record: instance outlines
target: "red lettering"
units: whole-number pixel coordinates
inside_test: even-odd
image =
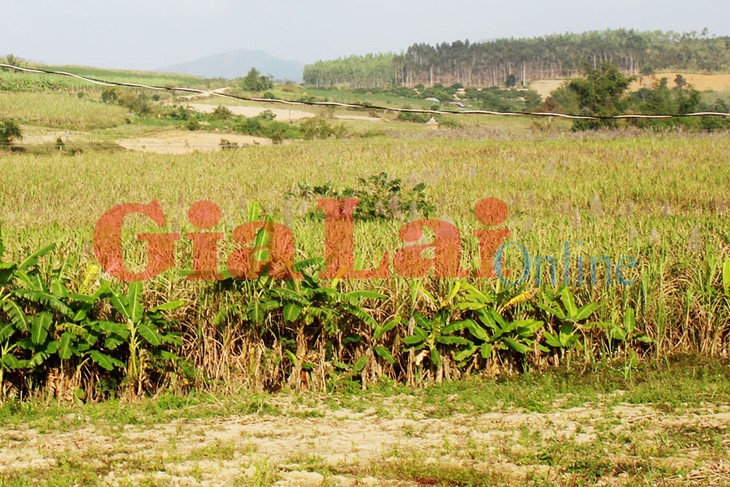
[[[347,199],[323,199],[318,201],[318,206],[324,209],[325,215],[325,256],[326,268],[321,278],[329,279],[338,277],[348,279],[388,278],[390,274],[390,270],[388,266],[388,254],[385,253],[377,269],[359,270],[354,270],[354,227],[353,214],[360,201],[356,198]]]
[[[151,233],[137,235],[137,241],[147,241],[147,267],[141,273],[132,273],[125,268],[123,259],[122,232],[123,223],[126,216],[134,213],[145,215],[161,227],[166,224],[165,216],[158,201],[154,200],[148,204],[124,204],[113,207],[100,218],[95,227],[94,236],[94,253],[102,268],[111,275],[123,281],[131,282],[153,278],[174,267],[174,244],[180,237],[179,233],[155,234]]]
[[[480,257],[480,269],[474,273],[476,277],[485,278],[491,278],[496,277],[494,258],[498,250],[510,234],[509,229],[495,229],[491,230],[476,230],[472,233],[479,239]],[[507,220],[509,213],[507,204],[503,201],[495,198],[487,198],[478,202],[475,208],[476,218],[483,226],[497,226],[502,224]]]
[[[396,272],[403,277],[425,277],[431,269],[435,269],[435,277],[441,278],[466,276],[466,272],[461,269],[461,243],[458,229],[452,224],[438,220],[418,220],[405,225],[400,231],[401,240],[405,243],[417,242],[423,238],[423,228],[429,228],[435,235],[433,242],[426,244],[410,245],[399,250],[395,255],[394,262]],[[435,258],[428,258],[423,256],[423,251],[434,248]]]

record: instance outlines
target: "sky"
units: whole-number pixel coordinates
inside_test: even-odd
[[[0,55],[11,53],[22,58],[50,64],[68,64],[131,69],[153,69],[237,49],[263,50],[276,57],[308,63],[318,60],[371,52],[401,52],[415,42],[437,43],[468,39],[473,42],[504,37],[525,37],[611,28],[632,28],[644,30],[702,31],[705,27],[713,35],[730,35],[730,0],[607,0],[596,2],[585,0],[537,0],[503,1],[451,0],[444,1],[350,0],[208,0],[204,2],[186,0],[0,0]]]

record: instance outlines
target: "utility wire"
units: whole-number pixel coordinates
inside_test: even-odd
[[[335,107],[365,110],[373,110],[388,111],[400,113],[411,113],[441,115],[483,115],[506,116],[551,117],[578,120],[664,119],[674,119],[688,117],[730,117],[730,113],[716,112],[698,112],[679,115],[663,115],[627,114],[608,116],[573,115],[549,112],[509,112],[485,110],[463,110],[455,111],[405,108],[396,108],[384,106],[334,102],[297,101],[267,98],[249,97],[233,95],[217,91],[211,91],[185,87],[170,87],[103,80],[62,71],[23,67],[0,63],[0,68],[4,68],[22,72],[64,76],[75,78],[87,82],[103,86],[110,86],[128,87],[171,92],[176,91],[241,100],[250,102],[279,104],[297,106]]]

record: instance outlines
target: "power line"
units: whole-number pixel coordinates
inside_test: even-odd
[[[456,111],[389,107],[385,106],[335,102],[297,101],[268,98],[248,97],[228,94],[218,91],[212,91],[186,87],[170,87],[104,80],[62,71],[23,67],[0,63],[0,68],[4,68],[22,72],[72,77],[87,82],[103,86],[115,86],[137,88],[162,91],[176,91],[228,98],[257,103],[267,103],[297,106],[308,106],[346,108],[362,110],[372,110],[389,111],[399,113],[409,113],[439,115],[481,115],[538,117],[561,118],[575,120],[667,119],[673,119],[689,117],[730,117],[730,113],[716,112],[698,112],[679,115],[663,115],[627,114],[608,116],[573,115],[549,112],[509,112],[485,110],[464,110]]]

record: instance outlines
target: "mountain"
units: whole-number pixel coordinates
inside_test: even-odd
[[[171,65],[160,69],[159,71],[189,74],[212,78],[222,77],[231,79],[244,76],[251,68],[255,68],[262,73],[270,75],[279,80],[289,80],[297,82],[302,81],[304,64],[298,62],[279,59],[274,57],[263,51],[258,50],[254,51],[243,49],[212,55],[195,60]]]

